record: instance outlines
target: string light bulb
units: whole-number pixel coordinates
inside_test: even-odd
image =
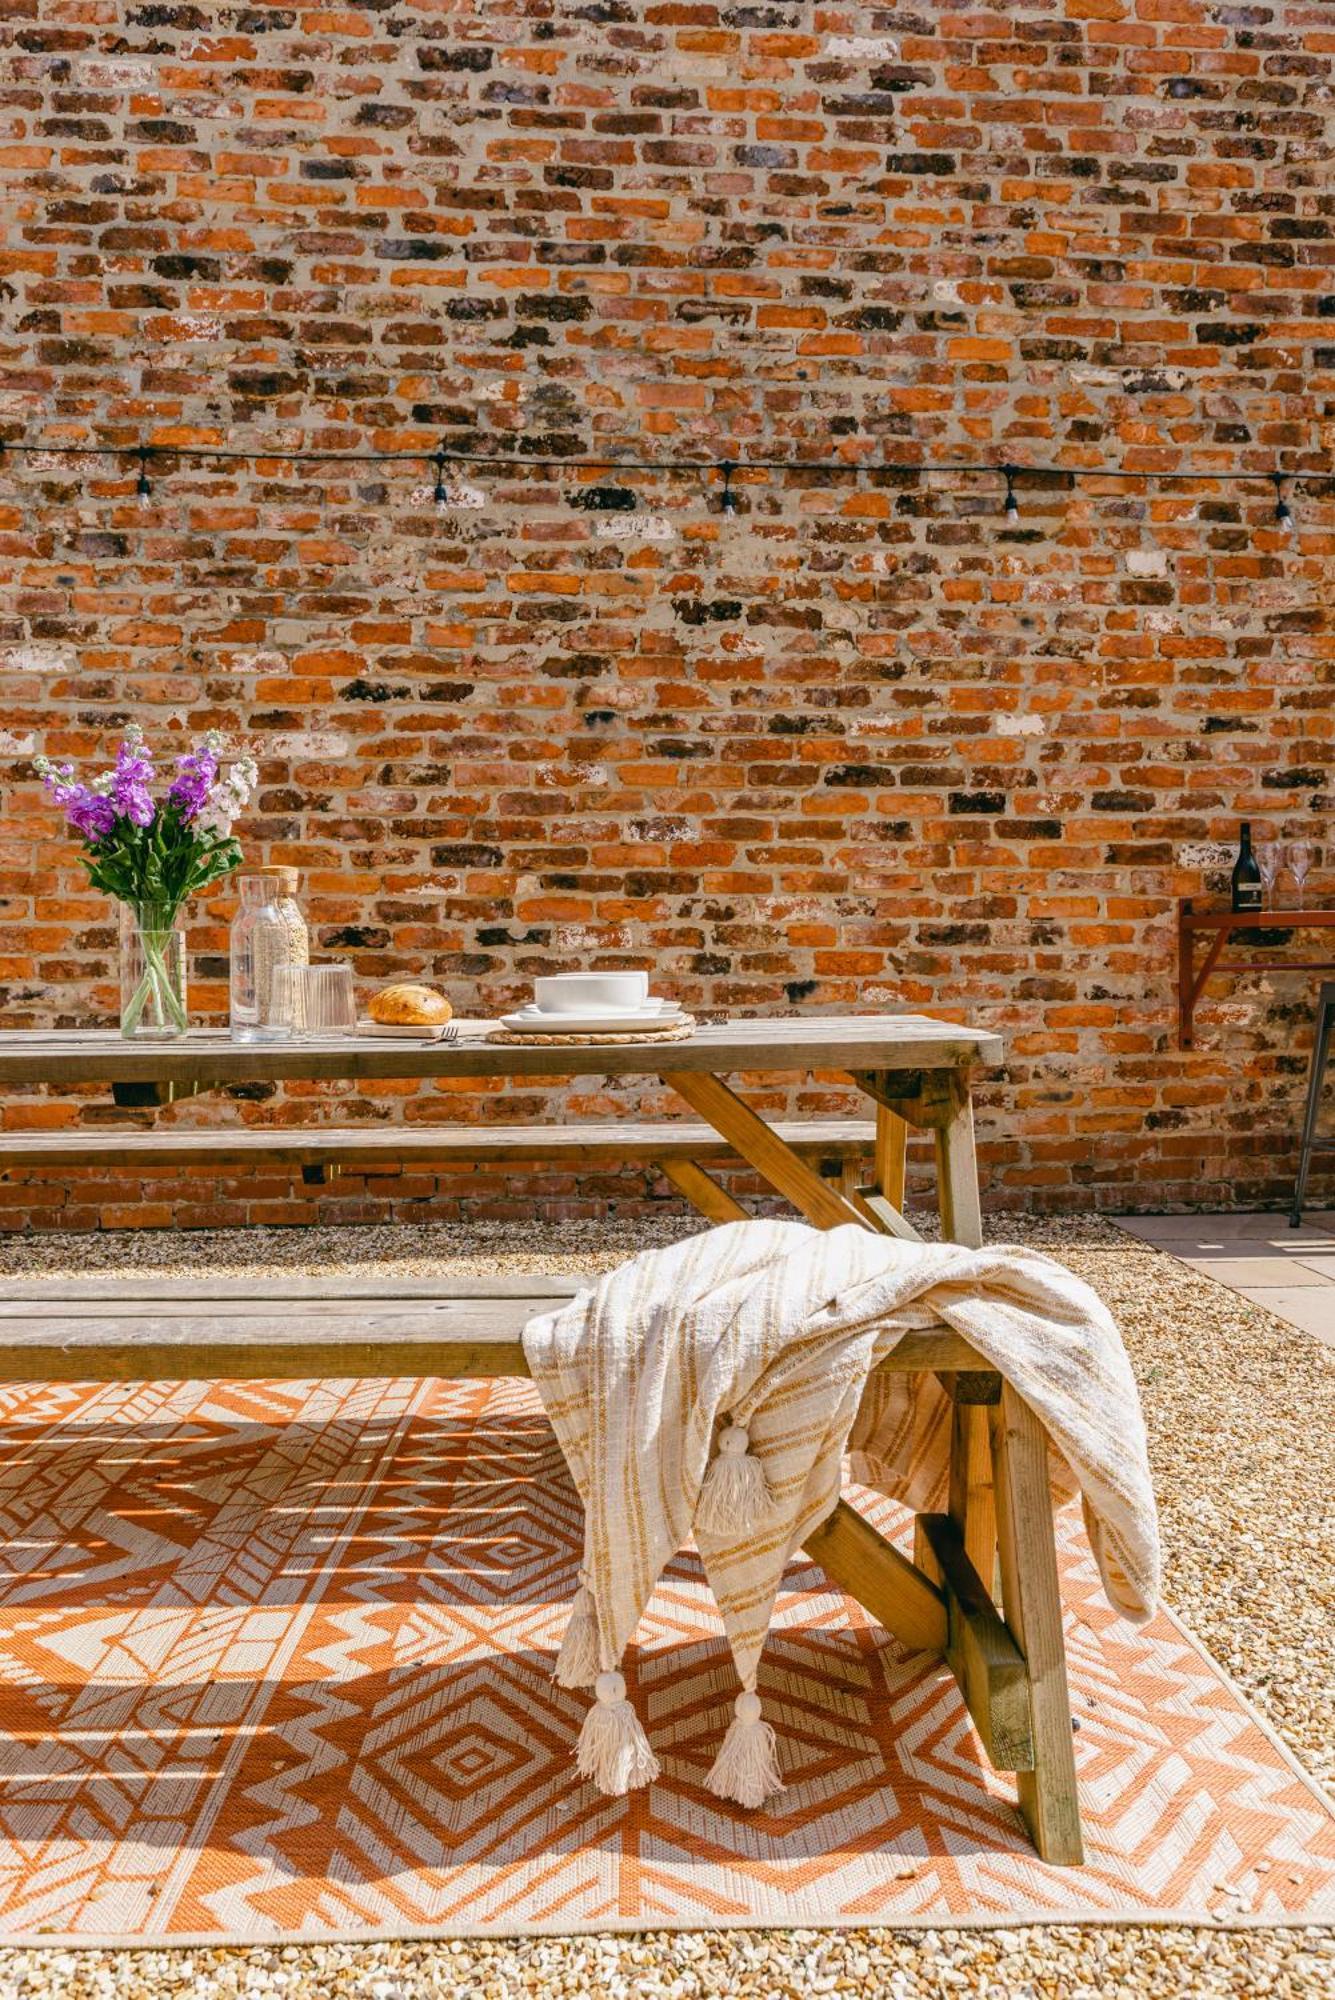
[[[137,452],[139,468],[135,491],[136,501],[140,508],[147,508],[151,503],[152,489],[147,470],[149,451],[148,446],[140,445]]]
[[[1020,510],[1015,490],[1014,481],[1017,469],[1014,465],[1007,463],[1001,468],[1006,484],[1004,507],[1004,517],[1008,525],[1017,525],[1020,519]]]
[[[733,474],[737,469],[736,462],[729,460],[722,460],[718,466],[723,476],[723,489],[719,508],[724,515],[735,516],[738,511],[738,499],[731,485]]]
[[[1292,537],[1295,530],[1295,522],[1293,513],[1284,492],[1284,483],[1285,475],[1277,471],[1270,475],[1275,488],[1276,500],[1274,519],[1279,533],[1286,538]]]

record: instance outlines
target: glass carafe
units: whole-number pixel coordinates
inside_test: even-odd
[[[289,998],[293,982],[275,978],[276,969],[309,962],[309,939],[305,921],[294,898],[298,871],[287,867],[242,876],[239,881],[240,907],[232,925],[230,941],[230,1038],[241,1042],[288,1039],[293,1031]]]

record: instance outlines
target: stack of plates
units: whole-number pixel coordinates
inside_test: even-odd
[[[682,1010],[678,1002],[651,998],[641,1006],[633,1009],[574,1012],[544,1011],[532,1002],[518,1012],[502,1017],[501,1025],[508,1030],[529,1034],[550,1033],[554,1035],[643,1033],[645,1029],[670,1027],[681,1018]]]

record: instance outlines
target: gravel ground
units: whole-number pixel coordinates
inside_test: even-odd
[[[1055,2000],[1117,2000],[1117,1996],[1335,1996],[1335,1931],[1051,1926],[1009,1932],[679,1933],[626,1937],[127,1952],[0,1951],[0,1999],[102,2000],[111,1994],[204,2000],[280,1992],[288,2000],[367,1995],[369,2000],[510,2000],[510,1996],[600,2000],[640,1994],[677,2000],[716,1995],[787,1996],[833,1993],[901,2000],[958,1995]],[[1142,1389],[1167,1553],[1166,1597],[1311,1772],[1330,1783],[1335,1765],[1335,1354],[1241,1297],[1101,1221],[1006,1219],[1005,1235],[1043,1245],[1096,1286],[1119,1317]],[[0,1275],[85,1276],[96,1270],[132,1269],[139,1275],[212,1270],[330,1274],[371,1265],[401,1274],[595,1268],[691,1229],[689,1220],[583,1224],[528,1230],[517,1224],[447,1228],[304,1229],[0,1240]]]
[[[1335,1991],[1335,1933],[1310,1930],[1237,1932],[1062,1926],[999,1932],[936,1931],[656,1933],[634,1937],[290,1947],[276,1949],[9,1953],[0,1969],[0,1992],[36,2000],[242,2000],[280,1994],[284,2000],[492,2000],[738,2000],[803,2000],[825,1994],[892,2000],[1148,2000],[1327,2000]]]

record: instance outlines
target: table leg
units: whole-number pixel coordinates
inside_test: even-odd
[[[947,1613],[941,1592],[917,1564],[909,1561],[846,1501],[840,1500],[825,1521],[805,1539],[806,1554],[818,1561],[835,1582],[865,1608],[910,1651],[927,1650],[945,1653],[948,1637]]]
[[[710,1220],[719,1223],[748,1219],[748,1210],[738,1202],[697,1162],[677,1159],[665,1159],[655,1162],[665,1177],[696,1209]]]
[[[983,1241],[971,1102],[967,1072],[953,1069],[902,1076],[883,1072],[853,1072],[853,1079],[877,1104],[877,1176],[884,1172],[879,1199],[864,1195],[865,1205],[875,1213],[881,1226],[896,1234],[917,1235],[904,1221],[886,1191],[887,1181],[902,1195],[903,1134],[894,1127],[910,1125],[934,1132],[943,1237],[975,1247]],[[882,1112],[893,1122],[882,1122]]]
[[[938,1187],[942,1234],[945,1239],[977,1248],[982,1242],[982,1224],[976,1160],[972,1106],[966,1083],[960,1082],[954,1110],[948,1121],[935,1129]]]
[[[775,1190],[791,1202],[808,1221],[822,1229],[853,1223],[867,1228],[867,1219],[840,1191],[800,1158],[770,1126],[718,1077],[703,1071],[663,1072],[663,1079],[736,1150]]]
[[[902,1212],[905,1202],[908,1123],[899,1113],[886,1104],[878,1103],[876,1107],[875,1178],[881,1194],[898,1211]]]

